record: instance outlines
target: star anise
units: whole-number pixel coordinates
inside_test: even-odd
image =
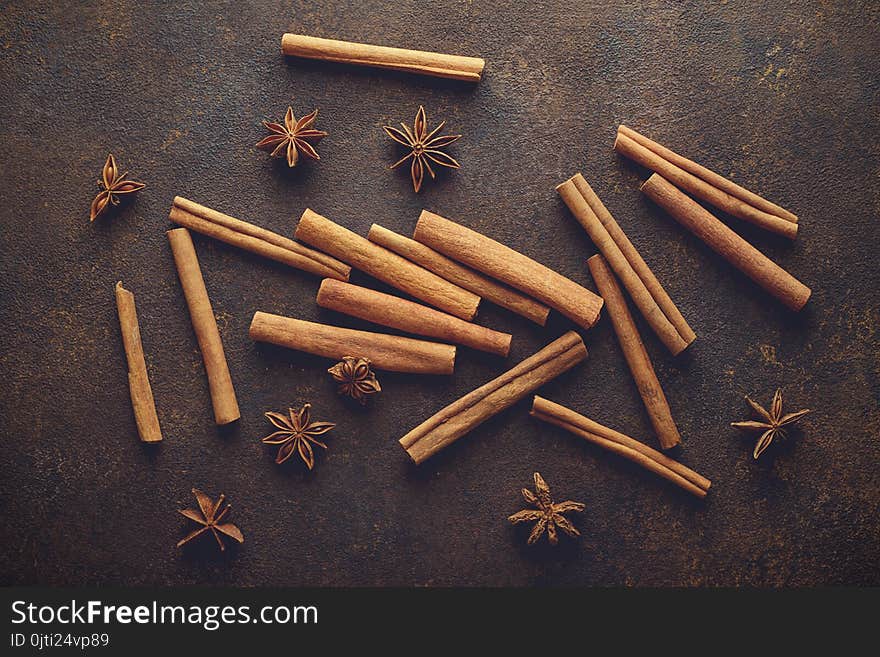
[[[222,552],[226,550],[220,534],[224,534],[240,543],[244,543],[244,538],[238,527],[231,523],[220,523],[232,506],[228,504],[221,510],[226,495],[221,494],[217,501],[213,502],[209,496],[197,489],[193,488],[192,492],[196,498],[199,506],[198,510],[191,509],[179,510],[180,514],[202,526],[189,534],[177,543],[177,547],[180,547],[209,531],[213,534]]]
[[[508,520],[515,524],[534,521],[536,522],[527,542],[529,545],[533,544],[546,532],[550,543],[555,546],[558,542],[557,527],[573,538],[581,534],[568,519],[561,514],[568,512],[581,512],[586,508],[583,503],[571,501],[553,503],[548,485],[538,472],[534,473],[535,493],[528,489],[522,488],[522,495],[528,503],[536,507],[534,510],[530,509],[520,511],[510,516]]]
[[[117,205],[121,202],[119,196],[137,192],[145,187],[144,183],[126,179],[128,172],[118,174],[118,168],[114,156],[109,154],[102,171],[102,179],[97,182],[102,189],[92,201],[90,209],[90,221],[93,221],[111,205]]]
[[[371,363],[370,359],[345,356],[342,361],[327,370],[332,375],[333,379],[340,383],[337,389],[338,394],[351,397],[365,406],[368,396],[381,392],[381,388],[379,383],[371,369]]]
[[[266,412],[265,416],[279,430],[262,439],[263,444],[280,445],[275,461],[278,465],[289,459],[296,450],[311,471],[314,465],[314,456],[312,444],[319,446],[326,449],[326,444],[314,438],[329,431],[335,427],[335,423],[321,422],[310,422],[310,404],[306,402],[298,412],[291,408],[288,416],[275,412]]]
[[[317,160],[321,158],[308,140],[319,141],[329,133],[312,128],[318,113],[317,109],[297,121],[294,116],[292,108],[288,107],[283,123],[264,121],[263,125],[272,133],[256,144],[257,148],[270,151],[272,157],[286,157],[289,168],[297,165],[300,153],[311,159]]]
[[[410,149],[410,152],[390,167],[392,169],[396,168],[412,157],[411,176],[415,192],[419,192],[423,181],[424,172],[425,168],[434,180],[435,174],[429,163],[431,162],[444,167],[457,169],[461,166],[456,160],[440,149],[458,140],[463,135],[451,135],[435,136],[443,128],[446,122],[442,122],[428,133],[426,115],[423,105],[418,108],[412,130],[401,122],[402,131],[390,126],[384,126],[383,129],[392,140]]]
[[[744,421],[730,423],[734,427],[759,430],[763,431],[753,451],[753,456],[756,460],[777,436],[785,437],[785,431],[782,427],[793,423],[811,411],[806,409],[784,415],[782,415],[782,397],[781,390],[777,389],[773,397],[769,411],[746,396],[746,400],[751,407],[765,421]]]

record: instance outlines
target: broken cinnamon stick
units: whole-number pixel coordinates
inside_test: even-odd
[[[313,37],[299,34],[285,33],[282,38],[282,51],[284,55],[389,69],[433,76],[475,82],[480,80],[485,64],[484,60],[479,58],[372,45]]]
[[[369,359],[376,369],[397,372],[425,374],[449,374],[453,372],[456,350],[455,346],[391,335],[342,328],[275,315],[257,311],[254,316],[248,333],[253,340],[290,348],[335,360],[354,355]]]
[[[655,173],[641,187],[641,191],[663,208],[677,221],[782,303],[792,310],[798,311],[805,305],[812,293],[809,288],[768,258],[704,208],[659,175]]]
[[[673,355],[678,355],[694,341],[695,335],[636,250],[580,173],[556,187],[557,190],[572,213],[604,256],[653,330]],[[675,317],[667,315],[661,302]],[[598,211],[602,211],[604,219],[599,217]],[[648,282],[654,289],[654,293],[648,287]]]
[[[705,497],[712,482],[691,469],[644,444],[626,435],[604,426],[570,409],[536,395],[529,415],[535,418],[562,428],[587,440],[634,462],[701,498]]]
[[[589,328],[597,321],[602,305],[602,299],[582,286],[530,258],[479,233],[428,211],[422,211],[414,232],[414,239],[449,257],[523,292],[556,310],[583,328]]]
[[[169,217],[171,221],[181,226],[259,255],[319,276],[347,280],[350,272],[349,266],[331,257],[270,231],[227,215],[179,196],[174,198]]]
[[[405,299],[333,279],[323,279],[317,295],[317,304],[322,307],[378,324],[415,334],[439,339],[445,342],[467,346],[479,350],[506,357],[509,351],[512,336],[461,319],[454,316]]]
[[[303,213],[295,232],[295,237],[340,259],[384,282],[450,314],[466,320],[473,319],[480,301],[480,297],[442,278],[422,267],[378,245],[307,208]]]
[[[587,357],[587,351],[581,338],[576,332],[570,331],[505,373],[471,392],[444,408],[402,437],[399,442],[417,465],[421,463],[493,416],[508,408],[542,385],[567,371]]]
[[[680,435],[673,420],[669,406],[655,373],[654,369],[623,296],[622,292],[602,255],[598,254],[588,259],[589,269],[606,304],[607,311],[628,365],[656,433],[662,449],[668,449],[680,443]]]
[[[478,295],[484,299],[522,316],[542,326],[546,323],[550,308],[510,288],[482,275],[471,269],[460,264],[429,247],[414,240],[389,230],[373,223],[368,234],[368,239],[433,272],[443,278]]]
[[[777,206],[772,206],[783,212],[776,214],[763,210],[750,204],[744,193],[754,196],[750,192],[687,160],[690,171],[659,154],[656,149],[647,146],[641,141],[651,141],[639,135],[640,140],[633,139],[634,132],[622,125],[614,144],[614,150],[657,173],[684,190],[729,214],[791,239],[796,237],[798,229],[797,218]],[[712,182],[691,171],[699,171],[710,178]],[[675,162],[682,163],[684,159],[673,154]],[[724,188],[714,185],[715,182],[723,184]],[[761,199],[764,208],[768,202]]]
[[[116,284],[115,295],[124,349],[127,361],[130,396],[140,439],[144,442],[158,442],[162,440],[162,436],[150,383],[147,372],[136,310],[134,295],[123,287],[121,281]]]
[[[216,424],[224,425],[240,419],[240,413],[222,342],[191,237],[187,228],[177,228],[167,232],[177,270],[205,366]]]

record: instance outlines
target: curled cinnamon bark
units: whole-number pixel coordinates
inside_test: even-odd
[[[583,328],[590,328],[598,319],[602,305],[602,299],[582,286],[526,256],[475,231],[433,213],[422,211],[414,232],[414,239],[451,258],[521,291],[556,310]]]
[[[222,342],[191,237],[187,229],[179,228],[167,231],[167,234],[194,329],[206,369],[216,425],[224,425],[240,419],[240,413]]]
[[[257,311],[254,316],[249,329],[249,336],[256,341],[265,342],[309,353],[338,361],[353,354],[369,359],[375,368],[389,371],[424,374],[449,374],[453,373],[456,351],[456,346],[391,335],[336,327]]]
[[[418,335],[439,339],[445,342],[467,346],[482,351],[506,357],[510,347],[512,336],[461,319],[454,316],[402,298],[332,279],[325,279],[321,284],[317,297],[317,304],[322,307],[378,324]]]
[[[493,416],[508,408],[537,388],[572,368],[587,357],[586,347],[578,334],[570,331],[503,374],[442,409],[413,429],[400,439],[400,443],[416,464],[423,462]]]
[[[580,173],[557,186],[557,190],[570,210],[602,253],[653,330],[673,355],[678,355],[692,343],[696,336],[646,264],[598,197]]]
[[[349,266],[331,257],[263,228],[235,218],[179,196],[174,198],[169,217],[171,221],[192,231],[200,233],[267,258],[271,259],[319,276],[347,280],[350,272]]]
[[[134,295],[123,287],[121,280],[115,287],[115,297],[125,353],[128,365],[128,377],[131,400],[140,439],[144,442],[158,442],[163,440],[150,383],[147,372],[136,310]]]
[[[478,58],[366,44],[314,37],[299,34],[285,33],[282,38],[282,51],[285,55],[388,69],[439,77],[475,82],[480,80],[485,63],[483,59]]]
[[[641,191],[663,208],[677,221],[791,310],[798,311],[805,305],[811,294],[810,289],[759,251],[704,208],[658,174],[653,174],[641,187]]]
[[[340,259],[384,282],[424,302],[462,319],[469,320],[475,316],[480,301],[480,297],[442,278],[422,267],[320,215],[307,208],[303,213],[295,232],[295,237]]]
[[[662,477],[698,497],[705,497],[708,490],[711,485],[711,481],[687,467],[644,444],[626,435],[604,426],[563,406],[536,395],[530,415],[537,419],[553,424],[634,462]]]
[[[796,237],[798,229],[797,216],[752,193],[698,164],[680,156],[624,126],[620,126],[614,146],[616,151],[659,174],[682,189],[695,196],[734,216],[791,239]]]
[[[605,300],[607,312],[627,362],[662,448],[668,449],[680,443],[681,438],[672,416],[667,400],[657,378],[652,364],[627,306],[621,290],[602,255],[595,255],[588,260],[588,265],[600,293]]]

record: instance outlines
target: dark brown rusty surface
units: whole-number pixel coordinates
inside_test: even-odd
[[[0,17],[2,172],[0,319],[0,514],[0,584],[463,585],[747,585],[880,584],[880,442],[877,269],[880,156],[880,12],[875,2],[796,2],[773,7],[753,2],[399,3],[115,3],[95,8],[5,2]],[[584,261],[596,250],[558,199],[553,185],[581,169],[668,290],[700,337],[686,355],[674,360],[640,323],[685,442],[676,455],[715,482],[706,502],[698,502],[639,468],[528,418],[525,401],[417,469],[396,440],[427,415],[524,358],[570,327],[557,316],[546,330],[491,306],[482,310],[479,322],[516,334],[509,362],[463,349],[453,378],[382,375],[383,396],[364,412],[337,399],[323,360],[251,343],[246,330],[254,310],[365,327],[315,307],[317,279],[197,236],[195,241],[244,417],[231,429],[215,429],[203,367],[164,233],[175,193],[289,235],[306,205],[365,235],[372,221],[408,234],[423,206],[485,232],[592,288]],[[793,316],[641,197],[637,187],[647,174],[611,152],[616,127],[622,121],[800,214],[803,228],[793,245],[731,220],[737,230],[814,290],[805,311]],[[399,74],[286,59],[279,54],[280,35],[287,31],[484,56],[487,74],[477,86]],[[543,389],[542,394],[653,444],[649,424],[607,320],[586,334],[588,361]],[[465,137],[450,150],[464,166],[415,196],[406,174],[385,169],[399,154],[380,126],[412,119],[419,104]],[[112,291],[117,279],[134,292],[165,443],[156,448],[137,442]],[[537,469],[559,497],[585,501],[580,542],[532,549],[504,517],[522,507],[519,491]],[[261,412],[311,400],[317,417],[339,422],[313,472],[273,464],[274,451],[258,442],[271,429]],[[226,559],[174,550],[185,524],[175,511],[190,505],[193,485],[228,496],[247,543]],[[252,147],[262,137],[261,118],[279,119],[290,102],[298,115],[320,107],[321,162],[290,170]],[[748,416],[744,392],[765,401],[781,385],[790,409],[813,407],[799,434],[752,461],[753,437],[727,425]],[[148,186],[131,205],[90,225],[87,212],[107,152]]]

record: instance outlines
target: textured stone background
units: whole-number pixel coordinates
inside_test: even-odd
[[[876,2],[797,2],[780,3],[583,2],[207,3],[5,3],[0,14],[0,141],[2,174],[0,310],[0,515],[0,584],[456,585],[753,585],[880,584],[880,443],[877,269],[880,199],[880,10]],[[164,232],[172,196],[180,194],[288,235],[306,205],[365,235],[371,222],[410,232],[422,206],[486,232],[592,288],[584,261],[596,250],[556,196],[554,185],[579,169],[584,172],[696,329],[699,341],[677,361],[640,324],[685,442],[676,455],[715,482],[707,501],[696,501],[637,467],[527,417],[528,401],[495,418],[421,468],[413,467],[395,440],[430,413],[519,361],[570,327],[558,316],[546,330],[488,306],[478,320],[516,335],[509,362],[463,350],[452,378],[382,375],[384,396],[363,413],[337,400],[321,359],[251,343],[246,330],[255,309],[361,327],[314,306],[317,279],[200,237],[196,243],[244,416],[226,431],[214,428],[203,368]],[[793,245],[732,220],[735,229],[814,289],[804,312],[791,315],[641,196],[636,187],[647,174],[610,150],[619,122],[625,122],[799,213],[802,231]],[[286,31],[478,55],[487,59],[486,78],[476,86],[399,74],[284,59],[279,38]],[[587,334],[588,362],[544,388],[542,394],[653,444],[650,426],[606,318]],[[415,196],[404,173],[385,169],[399,154],[380,126],[412,118],[419,104],[465,137],[451,149],[464,167]],[[120,278],[136,295],[148,365],[166,441],[150,448],[137,441],[112,290]],[[518,491],[538,469],[560,497],[585,501],[581,541],[530,550],[504,517],[522,507]],[[294,463],[278,468],[259,439],[271,430],[261,412],[312,400],[316,417],[339,422],[313,473]],[[190,505],[192,485],[229,496],[247,542],[227,558],[173,549],[186,526],[175,510]],[[299,115],[319,106],[322,161],[290,170],[252,147],[263,134],[259,120],[280,117],[289,103]],[[790,408],[812,407],[801,434],[752,461],[753,436],[728,428],[729,421],[748,418],[743,393],[765,400],[782,385]],[[121,212],[88,224],[88,208],[108,150],[149,187]]]

